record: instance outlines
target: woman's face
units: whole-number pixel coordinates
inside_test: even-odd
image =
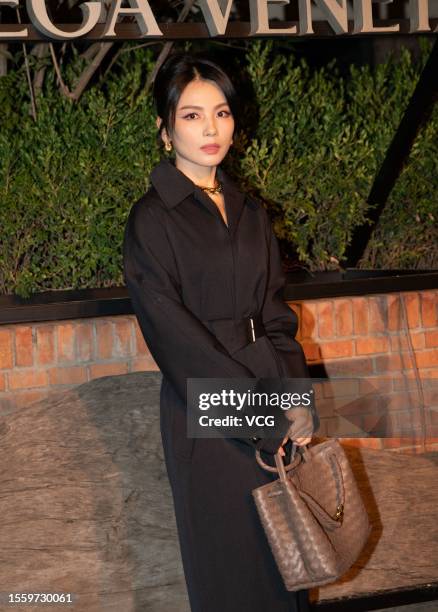
[[[213,81],[193,80],[186,86],[181,95],[176,109],[174,129],[172,135],[164,133],[163,138],[170,139],[174,148],[177,160],[181,160],[183,165],[215,166],[219,164],[226,155],[231,144],[234,130],[234,119],[224,93]],[[203,150],[202,147],[214,144],[219,145],[216,150]]]

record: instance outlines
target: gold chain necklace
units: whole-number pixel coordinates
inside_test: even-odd
[[[205,187],[198,185],[202,190],[208,193],[213,195],[222,192],[222,185],[219,180],[218,182],[217,180],[217,186],[215,187]]]

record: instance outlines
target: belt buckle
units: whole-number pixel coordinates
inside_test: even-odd
[[[250,331],[252,340],[250,341],[255,342],[256,340],[256,339],[254,327],[254,322],[252,317],[249,318],[250,326]]]

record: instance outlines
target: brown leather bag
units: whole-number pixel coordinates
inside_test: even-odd
[[[258,449],[256,455],[257,462],[266,470],[279,473],[278,479],[254,489],[252,494],[271,549],[287,590],[292,591],[324,585],[335,581],[347,571],[357,559],[371,533],[371,524],[356,483],[355,478],[345,453],[336,437],[310,447],[300,447],[300,452],[295,454],[296,444],[292,445],[291,462],[286,466],[279,452],[274,455],[277,468],[267,465],[262,459]]]

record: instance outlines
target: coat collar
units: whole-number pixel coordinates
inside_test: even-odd
[[[150,177],[153,185],[164,203],[168,208],[172,208],[176,206],[191,194],[200,202],[213,214],[217,216],[219,212],[214,201],[187,176],[177,168],[172,160],[165,158],[160,161],[152,170]],[[218,179],[222,182],[229,230],[234,231],[239,220],[245,201],[245,194],[238,188],[236,184],[224,170],[219,165],[216,170]]]

